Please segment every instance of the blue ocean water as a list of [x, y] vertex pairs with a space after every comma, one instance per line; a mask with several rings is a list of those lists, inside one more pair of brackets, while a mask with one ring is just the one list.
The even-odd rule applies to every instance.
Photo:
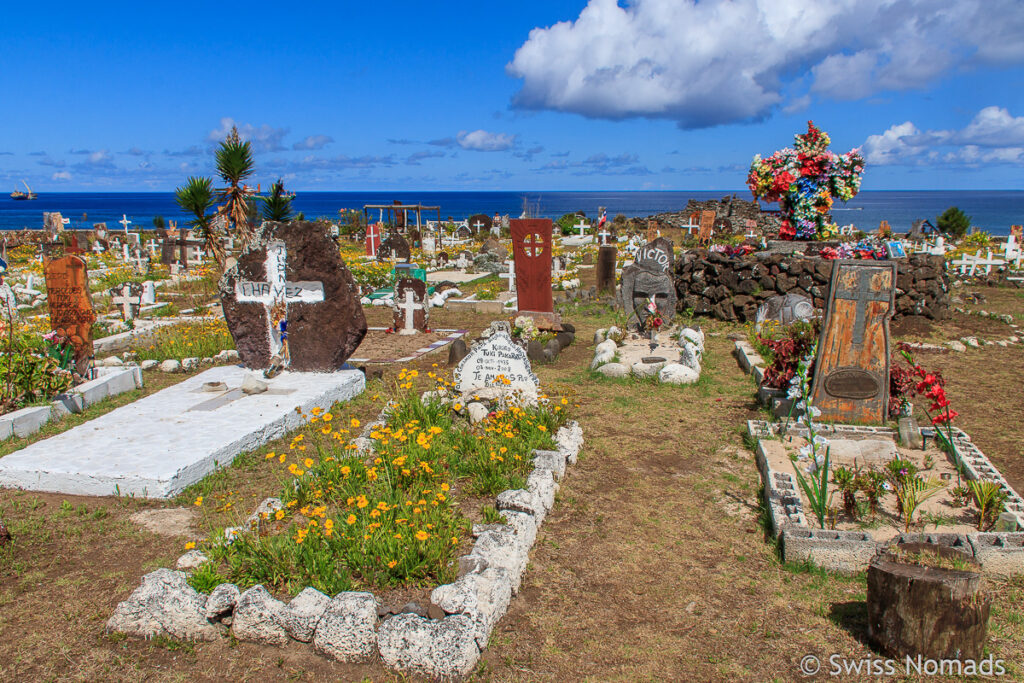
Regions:
[[[600, 205], [607, 207], [609, 218], [620, 213], [633, 217], [683, 209], [689, 199], [718, 199], [734, 193], [742, 199], [750, 199], [748, 190], [722, 191], [625, 192], [540, 192], [536, 191], [462, 192], [298, 192], [292, 207], [309, 218], [321, 216], [336, 218], [340, 209], [361, 209], [364, 204], [391, 204], [393, 200], [440, 206], [442, 218], [462, 219], [475, 213], [520, 215], [525, 201], [533, 215], [555, 218], [569, 212], [582, 210], [594, 218]], [[971, 217], [974, 227], [999, 235], [1009, 234], [1009, 225], [1024, 223], [1024, 191], [865, 191], [846, 204], [836, 203], [832, 215], [839, 225], [853, 224], [862, 229], [876, 229], [882, 220], [887, 220], [896, 232], [906, 232], [916, 218], [928, 218], [933, 220], [948, 207], [957, 206]], [[177, 207], [172, 193], [40, 193], [35, 201], [16, 201], [0, 195], [0, 230], [40, 229], [44, 211], [58, 211], [71, 220], [70, 228], [91, 228], [94, 222], [106, 222], [109, 229], [120, 229], [117, 223], [125, 214], [132, 223], [131, 228], [150, 228], [155, 214], [184, 223], [189, 219]]]

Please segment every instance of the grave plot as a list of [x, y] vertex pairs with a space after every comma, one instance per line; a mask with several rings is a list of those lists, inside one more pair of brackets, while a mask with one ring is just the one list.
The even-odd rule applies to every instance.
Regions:
[[391, 328], [377, 327], [368, 327], [366, 335], [349, 361], [364, 363], [406, 363], [423, 355], [442, 348], [463, 337], [469, 330], [438, 329], [413, 335], [397, 335]]
[[315, 652], [342, 662], [363, 662], [379, 658], [390, 668], [431, 677], [455, 677], [470, 674], [519, 587], [538, 528], [553, 505], [557, 484], [582, 447], [582, 431], [567, 418], [567, 398], [539, 395], [527, 360], [502, 331], [464, 359], [452, 381], [430, 371], [435, 389], [422, 396], [411, 390], [420, 373], [403, 369], [392, 389], [387, 408], [372, 425], [342, 417], [339, 409], [311, 411], [310, 427], [293, 437], [287, 448], [266, 454], [265, 460], [281, 472], [282, 486], [248, 517], [231, 518], [224, 508], [207, 512], [202, 497], [194, 501], [207, 517], [208, 538], [179, 559], [180, 572], [162, 568], [144, 577], [142, 586], [116, 608], [106, 628], [138, 636], [212, 640], [230, 631], [235, 639], [279, 646], [293, 640], [310, 644]]
[[[757, 441], [755, 450], [772, 524], [784, 561], [808, 561], [825, 568], [851, 574], [865, 569], [879, 550], [888, 546], [919, 542], [951, 547], [978, 561], [985, 572], [1005, 576], [1024, 574], [1024, 501], [963, 431], [951, 425], [957, 414], [946, 395], [944, 378], [918, 364], [907, 345], [900, 344], [891, 356], [884, 308], [890, 304], [891, 278], [884, 268], [860, 265], [850, 271], [842, 261], [835, 266], [829, 309], [819, 336], [817, 322], [791, 322], [778, 328], [766, 324], [755, 336], [761, 351], [771, 358], [766, 362], [750, 344], [736, 342], [741, 365], [761, 378], [760, 393], [770, 399], [777, 420], [748, 422], [748, 434]], [[928, 426], [922, 430], [913, 416], [916, 406]], [[855, 288], [836, 286], [836, 278], [845, 276]], [[784, 306], [777, 313], [798, 311]]]

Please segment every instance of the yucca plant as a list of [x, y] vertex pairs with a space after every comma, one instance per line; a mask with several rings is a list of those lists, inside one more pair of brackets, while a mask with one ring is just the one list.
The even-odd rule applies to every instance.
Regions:
[[248, 242], [252, 234], [252, 225], [249, 214], [248, 194], [243, 182], [253, 174], [254, 162], [250, 142], [240, 140], [236, 126], [231, 131], [221, 143], [215, 154], [217, 171], [226, 187], [218, 188], [218, 200], [224, 203], [217, 210], [225, 221], [226, 226], [232, 226], [243, 243]]
[[263, 203], [262, 210], [263, 219], [270, 221], [287, 221], [292, 217], [291, 200], [284, 192], [283, 181], [279, 178], [272, 186], [270, 196], [261, 199]]
[[195, 216], [190, 222], [191, 227], [198, 232], [204, 240], [206, 249], [213, 254], [219, 264], [223, 262], [223, 249], [219, 234], [213, 223], [214, 216], [208, 213], [214, 203], [213, 179], [202, 177], [190, 177], [185, 185], [176, 189], [175, 193], [176, 201], [183, 210]]
[[988, 481], [970, 480], [965, 483], [979, 510], [978, 530], [982, 531], [993, 525], [1003, 511], [1007, 495], [996, 482]]
[[913, 519], [914, 513], [918, 507], [945, 487], [944, 483], [935, 479], [924, 480], [919, 476], [911, 476], [900, 481], [896, 486], [895, 492], [904, 518], [904, 532], [909, 532]]

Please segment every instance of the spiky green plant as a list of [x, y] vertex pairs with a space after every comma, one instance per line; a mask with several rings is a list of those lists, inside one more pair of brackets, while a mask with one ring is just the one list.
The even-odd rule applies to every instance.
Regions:
[[970, 480], [965, 483], [979, 510], [978, 530], [982, 531], [994, 525], [999, 516], [1004, 510], [1007, 494], [1001, 490], [1001, 486], [997, 482], [989, 481]]
[[272, 186], [270, 196], [261, 199], [263, 203], [262, 210], [263, 219], [270, 221], [288, 221], [291, 217], [292, 213], [291, 204], [291, 198], [284, 193], [283, 181], [279, 178]]
[[224, 218], [229, 228], [233, 226], [236, 234], [244, 244], [252, 237], [252, 225], [249, 215], [248, 191], [243, 182], [253, 174], [254, 162], [250, 142], [241, 140], [236, 127], [232, 127], [231, 133], [221, 142], [215, 154], [217, 171], [226, 187], [218, 188], [218, 200], [224, 203], [217, 210]]
[[195, 216], [190, 222], [191, 227], [200, 233], [204, 240], [206, 249], [215, 255], [220, 264], [223, 252], [219, 234], [212, 223], [213, 215], [208, 213], [215, 202], [212, 179], [204, 177], [189, 177], [185, 185], [176, 189], [175, 193], [176, 201], [184, 211]]

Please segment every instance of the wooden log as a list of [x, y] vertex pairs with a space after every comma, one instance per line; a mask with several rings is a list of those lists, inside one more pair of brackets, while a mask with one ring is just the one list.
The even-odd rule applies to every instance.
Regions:
[[958, 550], [921, 543], [907, 543], [890, 549], [887, 553], [877, 555], [869, 567], [867, 597], [869, 638], [889, 657], [922, 656], [929, 659], [979, 660], [983, 657], [991, 602], [984, 589], [979, 564]]

